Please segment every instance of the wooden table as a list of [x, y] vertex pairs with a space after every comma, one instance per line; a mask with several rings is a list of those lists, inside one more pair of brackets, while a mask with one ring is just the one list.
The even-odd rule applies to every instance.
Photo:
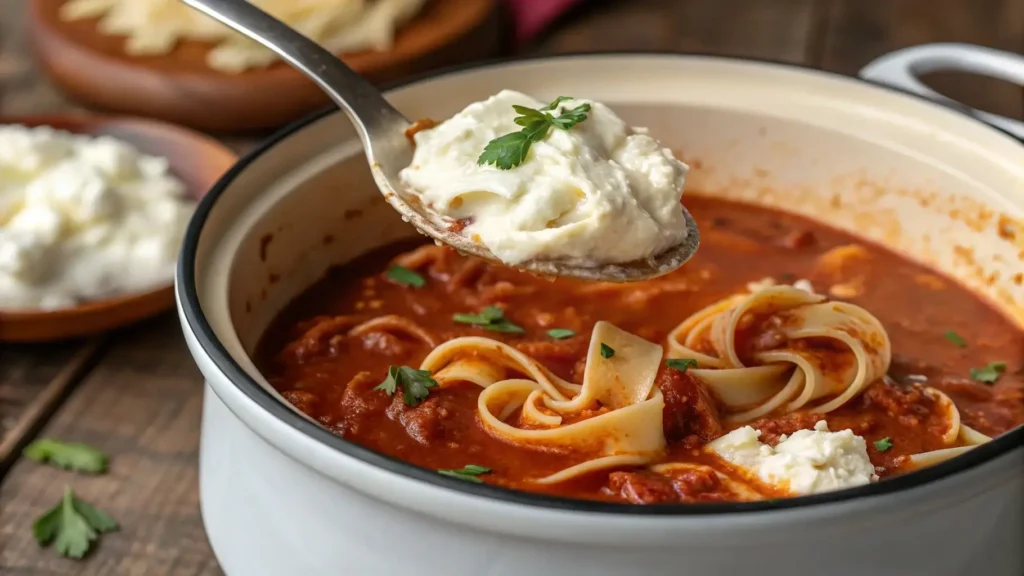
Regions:
[[[106, 336], [60, 344], [0, 346], [0, 572], [5, 575], [72, 574], [111, 576], [120, 574], [171, 575], [221, 574], [204, 534], [198, 506], [197, 466], [202, 380], [183, 343], [176, 317], [170, 313], [159, 318]], [[605, 50], [649, 50], [711, 53], [788, 61], [852, 74], [876, 56], [903, 46], [936, 41], [968, 42], [1024, 53], [1024, 0], [621, 0], [593, 2], [566, 18], [526, 52], [551, 53]], [[21, 17], [26, 0], [0, 0], [0, 116], [75, 109], [35, 71], [30, 61]], [[107, 511], [121, 523], [121, 531], [106, 537], [91, 556], [80, 562], [57, 558], [52, 550], [37, 548], [30, 530], [35, 517], [58, 500], [65, 484], [72, 482], [77, 493]], [[89, 443], [109, 452], [113, 459], [110, 475], [92, 478], [77, 476], [19, 458], [23, 444], [40, 435]], [[1024, 117], [1024, 93], [1019, 86], [965, 76], [939, 75], [931, 81], [940, 91], [977, 107], [1017, 118]], [[254, 138], [225, 137], [239, 151], [252, 145]]]

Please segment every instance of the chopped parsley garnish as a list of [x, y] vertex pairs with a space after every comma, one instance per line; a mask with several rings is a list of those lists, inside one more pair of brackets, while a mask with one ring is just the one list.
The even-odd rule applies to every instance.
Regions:
[[889, 437], [885, 437], [877, 441], [873, 442], [875, 449], [879, 452], [884, 452], [890, 449], [893, 445]]
[[1005, 371], [1006, 367], [1006, 362], [992, 362], [981, 368], [970, 368], [970, 377], [979, 382], [991, 384], [996, 382]]
[[405, 267], [394, 265], [387, 270], [386, 277], [392, 281], [400, 285], [416, 288], [420, 288], [424, 286], [426, 282], [423, 276]]
[[467, 465], [460, 469], [442, 469], [436, 470], [439, 474], [467, 481], [475, 483], [482, 483], [482, 480], [478, 476], [492, 472], [490, 468], [476, 465]]
[[483, 165], [491, 164], [502, 170], [509, 170], [524, 162], [531, 146], [547, 137], [552, 127], [567, 130], [586, 119], [591, 108], [590, 104], [582, 104], [570, 110], [563, 111], [557, 116], [551, 115], [562, 101], [573, 99], [570, 97], [560, 96], [545, 107], [538, 110], [514, 104], [513, 108], [519, 115], [513, 120], [517, 125], [522, 126], [521, 130], [494, 139], [489, 142], [478, 159], [478, 164]]
[[457, 314], [453, 315], [453, 321], [457, 323], [466, 324], [477, 326], [490, 331], [520, 334], [525, 333], [524, 329], [505, 318], [503, 310], [495, 306], [488, 306], [482, 310], [479, 314]]
[[547, 331], [547, 335], [553, 339], [558, 340], [570, 338], [576, 334], [575, 331], [569, 329], [556, 328]]
[[945, 338], [956, 346], [962, 348], [966, 347], [967, 343], [961, 336], [952, 330], [947, 330], [944, 334]]
[[76, 497], [70, 487], [65, 487], [64, 495], [60, 503], [36, 519], [33, 525], [33, 533], [39, 546], [46, 547], [53, 541], [57, 554], [70, 558], [77, 559], [84, 557], [100, 534], [111, 532], [118, 529], [117, 523], [109, 516]]
[[680, 358], [678, 359], [666, 359], [665, 363], [668, 367], [684, 373], [690, 368], [698, 368], [698, 363], [695, 359], [689, 358]]
[[600, 343], [600, 353], [603, 358], [607, 359], [612, 358], [615, 354], [615, 350], [611, 347], [604, 343]]
[[106, 472], [107, 462], [107, 455], [100, 451], [87, 445], [78, 443], [68, 443], [46, 438], [41, 438], [26, 446], [22, 453], [27, 457], [41, 463], [48, 463], [66, 470], [91, 474], [100, 474]]
[[403, 399], [406, 405], [416, 408], [429, 394], [429, 389], [438, 386], [437, 382], [432, 377], [429, 371], [416, 369], [406, 366], [400, 366], [390, 365], [388, 371], [387, 378], [373, 389], [382, 390], [389, 396], [393, 396], [398, 388], [403, 389]]

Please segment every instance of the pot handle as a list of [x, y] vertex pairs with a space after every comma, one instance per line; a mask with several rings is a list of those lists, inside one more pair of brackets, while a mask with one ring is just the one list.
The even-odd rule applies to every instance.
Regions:
[[[1004, 51], [969, 44], [951, 43], [932, 43], [905, 48], [881, 56], [864, 67], [859, 74], [863, 79], [887, 85], [923, 96], [929, 99], [966, 108], [963, 104], [947, 98], [928, 87], [918, 80], [918, 76], [937, 71], [962, 71], [996, 78], [1024, 86], [1024, 56]], [[972, 114], [984, 121], [1009, 133], [1019, 139], [1024, 140], [1024, 122], [995, 114], [968, 108]]]

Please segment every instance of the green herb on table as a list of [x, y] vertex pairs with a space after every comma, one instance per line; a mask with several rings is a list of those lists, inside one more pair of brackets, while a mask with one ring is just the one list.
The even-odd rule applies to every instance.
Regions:
[[879, 452], [885, 452], [889, 450], [893, 445], [889, 437], [885, 437], [877, 441], [873, 442], [875, 449]]
[[970, 374], [971, 378], [979, 382], [990, 384], [995, 383], [1005, 371], [1006, 367], [1006, 362], [992, 362], [981, 368], [970, 368]]
[[467, 465], [460, 469], [442, 469], [436, 470], [439, 474], [467, 481], [475, 483], [483, 483], [479, 477], [480, 475], [490, 473], [491, 469], [486, 467], [475, 465]]
[[680, 358], [678, 359], [666, 359], [665, 363], [668, 367], [684, 373], [690, 368], [698, 368], [698, 363], [695, 359], [689, 358]]
[[526, 332], [524, 329], [505, 318], [503, 310], [495, 306], [488, 306], [482, 310], [479, 314], [469, 314], [461, 313], [453, 315], [453, 321], [457, 323], [472, 325], [491, 331], [497, 332], [521, 334]]
[[117, 530], [119, 525], [109, 516], [76, 497], [70, 487], [66, 486], [63, 498], [57, 505], [36, 519], [33, 525], [33, 533], [39, 546], [46, 547], [52, 542], [58, 555], [80, 560], [89, 551], [99, 535]]
[[612, 358], [615, 354], [615, 350], [611, 347], [604, 343], [600, 343], [600, 353], [603, 358], [608, 359]]
[[586, 119], [591, 108], [590, 104], [582, 104], [570, 110], [563, 111], [557, 116], [551, 115], [562, 101], [573, 99], [570, 97], [560, 96], [547, 106], [538, 110], [514, 104], [513, 108], [519, 115], [513, 121], [518, 125], [524, 127], [520, 130], [494, 139], [489, 142], [478, 159], [478, 164], [483, 165], [491, 164], [502, 170], [509, 170], [524, 162], [532, 144], [542, 141], [548, 136], [552, 127], [567, 130]]
[[428, 397], [430, 389], [438, 385], [428, 370], [420, 370], [405, 366], [390, 365], [388, 370], [388, 374], [385, 380], [373, 389], [383, 391], [389, 396], [393, 396], [400, 387], [403, 392], [403, 399], [406, 405], [415, 407]]
[[566, 339], [572, 337], [576, 334], [575, 331], [569, 329], [555, 328], [547, 331], [547, 335], [553, 339], [558, 340]]
[[91, 474], [100, 474], [106, 471], [108, 458], [106, 454], [85, 444], [75, 443], [68, 443], [46, 438], [41, 438], [28, 445], [23, 451], [25, 457], [41, 463], [48, 463], [67, 470]]
[[426, 282], [423, 276], [407, 268], [396, 265], [389, 268], [386, 273], [386, 277], [393, 282], [407, 287], [420, 288], [424, 286]]
[[967, 343], [961, 336], [952, 330], [947, 330], [944, 334], [945, 338], [956, 346], [962, 348], [966, 347]]

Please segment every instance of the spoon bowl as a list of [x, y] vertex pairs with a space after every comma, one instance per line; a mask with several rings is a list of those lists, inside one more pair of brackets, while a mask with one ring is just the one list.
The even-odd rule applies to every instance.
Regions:
[[[408, 202], [399, 178], [399, 172], [411, 163], [414, 149], [405, 133], [413, 123], [388, 103], [375, 87], [330, 52], [246, 0], [181, 0], [186, 4], [221, 22], [278, 54], [283, 60], [313, 80], [348, 116], [360, 137], [374, 179], [385, 200], [409, 223], [425, 235], [460, 252], [496, 262], [501, 262], [484, 245], [476, 243], [455, 231], [439, 215], [430, 213], [418, 201]], [[532, 260], [515, 265], [518, 269], [544, 276], [562, 276], [595, 281], [616, 282], [638, 281], [663, 275], [681, 266], [696, 252], [700, 241], [697, 226], [689, 212], [683, 207], [688, 233], [682, 243], [650, 258], [629, 263], [596, 265], [565, 260]]]

